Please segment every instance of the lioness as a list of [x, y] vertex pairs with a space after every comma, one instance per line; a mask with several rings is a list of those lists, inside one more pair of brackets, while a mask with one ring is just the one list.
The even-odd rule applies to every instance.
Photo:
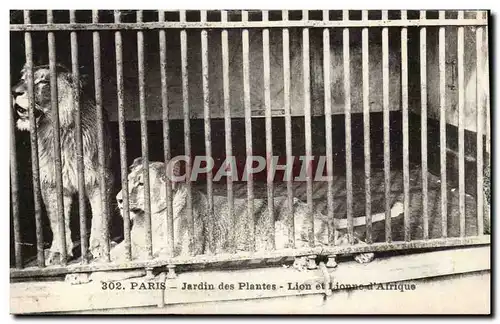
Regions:
[[[57, 210], [57, 197], [55, 181], [54, 158], [54, 131], [51, 124], [53, 117], [51, 109], [51, 87], [49, 69], [48, 65], [33, 67], [33, 74], [36, 127], [38, 140], [38, 152], [41, 192], [42, 198], [46, 208], [53, 236], [52, 244], [45, 261], [49, 264], [55, 264], [59, 262], [61, 249]], [[72, 195], [78, 191], [77, 158], [75, 123], [74, 115], [76, 110], [73, 99], [74, 86], [71, 73], [65, 67], [58, 65], [56, 70], [57, 78], [58, 100], [60, 131], [63, 190], [64, 199], [65, 239], [68, 258], [73, 256], [73, 243], [71, 239], [70, 219], [70, 209], [72, 201]], [[82, 131], [85, 184], [85, 189], [92, 208], [92, 222], [89, 247], [93, 257], [97, 258], [102, 256], [102, 249], [106, 238], [102, 237], [103, 230], [102, 225], [103, 209], [101, 203], [101, 195], [98, 182], [99, 176], [96, 110], [95, 103], [81, 92], [80, 99], [81, 127]], [[17, 128], [24, 131], [30, 131], [27, 71], [26, 66], [22, 69], [20, 82], [12, 88], [14, 107], [18, 115]], [[106, 174], [106, 190], [105, 195], [111, 196], [112, 178], [110, 169], [111, 155], [107, 122], [104, 124], [104, 144], [107, 155], [105, 156], [106, 164], [102, 166]]]
[[[200, 254], [215, 252], [220, 253], [231, 251], [248, 251], [253, 249], [254, 243], [251, 232], [246, 199], [234, 199], [234, 228], [232, 227], [226, 197], [214, 196], [214, 214], [208, 212], [208, 200], [205, 194], [198, 190], [192, 189], [193, 202], [192, 207], [193, 219], [195, 223], [195, 246], [189, 246], [188, 228], [193, 225], [189, 223], [186, 208], [187, 190], [185, 184], [176, 182], [173, 192], [173, 206], [175, 255]], [[274, 235], [277, 250], [288, 247], [288, 228], [286, 220], [288, 214], [287, 197], [275, 197], [274, 201], [275, 221], [275, 234], [271, 231], [267, 206], [267, 199], [254, 199], [255, 225], [255, 248], [257, 250], [272, 250], [272, 236]], [[160, 162], [150, 163], [151, 198], [153, 250], [155, 254], [161, 253], [162, 249], [168, 248], [165, 233], [166, 185], [165, 164]], [[145, 246], [144, 207], [144, 193], [142, 179], [143, 172], [142, 161], [138, 157], [130, 168], [129, 179], [129, 197], [131, 217], [134, 221], [131, 232], [132, 250], [132, 257], [139, 258]], [[294, 198], [295, 242], [297, 248], [309, 246], [308, 238], [309, 224], [306, 217], [308, 209], [307, 204]], [[314, 214], [315, 240], [316, 245], [324, 246], [328, 245], [328, 218], [317, 209]], [[124, 243], [120, 243], [112, 252], [113, 258], [118, 259], [124, 256]], [[403, 211], [402, 203], [396, 203], [391, 209], [391, 217], [399, 216]], [[332, 224], [335, 230], [348, 227], [346, 220], [335, 219]], [[340, 235], [336, 230], [335, 239], [337, 244], [347, 244], [346, 235]], [[373, 259], [373, 254], [366, 253], [355, 259], [360, 262]], [[354, 225], [359, 226], [365, 224], [365, 217], [354, 217]], [[372, 215], [373, 223], [385, 219], [385, 213]], [[118, 207], [122, 212], [123, 206], [121, 190], [117, 196]], [[230, 231], [234, 231], [234, 245], [229, 241]]]
[[[146, 227], [144, 221], [144, 191], [142, 158], [137, 158], [129, 168], [128, 182], [129, 190], [129, 214], [132, 225], [131, 234], [131, 248], [132, 258], [140, 258], [145, 255], [146, 241]], [[151, 218], [153, 254], [158, 255], [166, 250], [166, 207], [166, 176], [164, 163], [158, 162], [149, 162], [151, 208]], [[192, 251], [198, 254], [204, 253], [204, 241], [198, 240], [196, 247], [190, 247], [187, 232], [188, 221], [184, 211], [185, 203], [185, 196], [175, 193], [173, 200], [174, 230], [175, 244], [175, 255], [185, 255]], [[193, 192], [193, 204], [197, 212], [192, 212], [198, 220], [206, 221], [207, 216], [204, 212], [208, 207], [206, 199], [200, 192]], [[121, 243], [111, 250], [111, 259], [116, 260], [125, 258], [125, 241]], [[123, 195], [121, 190], [116, 197], [118, 207], [123, 217]], [[195, 237], [203, 237], [207, 224], [196, 228]], [[172, 183], [174, 192], [178, 191], [177, 183]], [[178, 168], [173, 170], [174, 174], [178, 174]], [[202, 215], [198, 212], [202, 211]]]

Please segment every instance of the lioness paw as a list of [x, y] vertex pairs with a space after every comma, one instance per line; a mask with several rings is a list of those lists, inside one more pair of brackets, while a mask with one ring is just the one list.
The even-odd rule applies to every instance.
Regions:
[[60, 252], [56, 251], [53, 251], [49, 249], [46, 249], [44, 252], [46, 265], [60, 265], [62, 264], [61, 260], [61, 256]]

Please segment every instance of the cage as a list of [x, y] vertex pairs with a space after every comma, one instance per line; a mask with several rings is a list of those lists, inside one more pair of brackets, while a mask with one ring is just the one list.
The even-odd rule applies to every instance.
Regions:
[[[489, 244], [489, 180], [490, 136], [487, 12], [479, 11], [265, 11], [34, 11], [11, 11], [11, 83], [18, 83], [23, 68], [27, 107], [19, 107], [19, 91], [12, 89], [11, 138], [11, 278], [17, 279], [123, 269], [185, 266], [261, 260], [283, 261], [295, 257], [325, 257], [332, 263], [343, 254], [431, 249]], [[175, 191], [168, 176], [163, 185], [165, 196], [149, 195], [158, 188], [149, 171], [143, 173], [144, 256], [134, 259], [132, 213], [129, 191], [137, 185], [129, 180], [129, 168], [138, 156], [144, 172], [157, 161], [168, 162], [181, 155], [185, 157], [181, 170], [186, 176], [186, 222], [179, 225], [188, 234], [189, 254], [177, 255]], [[96, 143], [92, 157], [96, 170], [94, 203], [102, 207], [102, 244], [102, 263], [88, 258], [94, 215], [86, 179], [85, 144]], [[206, 236], [218, 237], [209, 224], [200, 232], [196, 216], [201, 208], [215, 219], [227, 217], [227, 250], [214, 254]], [[35, 71], [44, 65], [51, 83], [47, 106], [52, 116], [44, 126], [38, 112], [40, 84]], [[264, 250], [251, 245], [244, 252], [234, 246], [241, 237], [256, 242], [260, 226], [271, 232]], [[164, 249], [157, 248], [155, 215], [158, 199], [166, 203], [162, 216]], [[69, 124], [60, 119], [67, 112], [59, 99], [64, 92], [73, 99], [74, 114]], [[86, 138], [86, 101], [92, 102], [92, 138]], [[65, 70], [73, 87], [70, 94], [59, 85], [58, 69]], [[114, 241], [123, 243], [123, 263], [110, 259]], [[59, 263], [48, 265], [45, 251], [52, 246], [57, 243]], [[302, 236], [294, 218], [297, 201], [304, 207]], [[18, 131], [20, 115], [29, 120], [30, 133]], [[41, 126], [52, 130], [47, 153]], [[117, 213], [115, 194], [121, 189], [122, 218]], [[207, 245], [197, 255], [192, 248], [201, 240]], [[71, 191], [66, 173], [69, 166], [74, 172]], [[42, 198], [48, 187], [53, 193], [50, 204]], [[335, 232], [346, 233], [347, 243], [336, 240]], [[326, 220], [319, 230], [314, 217], [318, 214]], [[327, 241], [318, 242], [317, 230], [326, 232]], [[195, 167], [203, 169], [193, 182], [191, 176]], [[393, 216], [392, 209], [398, 202], [403, 210]], [[113, 178], [116, 183], [109, 195], [107, 186]], [[48, 186], [44, 177], [48, 171], [53, 177]], [[48, 170], [39, 171], [50, 155]], [[50, 221], [45, 213], [47, 206], [53, 213]], [[68, 143], [67, 129], [74, 133]], [[199, 194], [208, 204], [200, 205]], [[224, 217], [218, 204], [224, 204]]]

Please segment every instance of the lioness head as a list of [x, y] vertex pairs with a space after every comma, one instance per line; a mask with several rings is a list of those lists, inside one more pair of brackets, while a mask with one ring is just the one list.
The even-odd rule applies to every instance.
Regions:
[[[130, 215], [130, 219], [132, 220], [136, 219], [144, 214], [145, 207], [144, 190], [144, 180], [143, 163], [142, 158], [136, 158], [133, 163], [129, 168], [128, 181], [128, 194]], [[166, 175], [165, 164], [161, 162], [150, 162], [149, 165], [150, 191], [151, 209], [151, 213], [154, 214], [158, 213], [166, 209]], [[117, 194], [116, 198], [119, 210], [123, 217], [123, 189]], [[172, 171], [176, 175], [180, 174], [178, 164], [175, 164]], [[174, 190], [176, 188], [175, 183], [171, 183]]]
[[[49, 66], [47, 65], [33, 67], [33, 74], [34, 112], [37, 125], [39, 124], [39, 121], [47, 117], [50, 118], [51, 110], [51, 90]], [[72, 82], [71, 73], [63, 66], [57, 65], [56, 69], [58, 94], [59, 112], [59, 118], [62, 125], [72, 120], [73, 105]], [[21, 71], [21, 77], [19, 82], [12, 88], [13, 104], [18, 116], [17, 125], [18, 129], [23, 130], [30, 130], [29, 114], [28, 79], [26, 65]]]

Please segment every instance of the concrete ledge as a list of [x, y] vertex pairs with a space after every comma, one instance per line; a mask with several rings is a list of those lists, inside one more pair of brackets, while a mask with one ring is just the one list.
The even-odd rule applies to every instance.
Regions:
[[[321, 284], [325, 282], [325, 277], [319, 269], [302, 272], [289, 268], [275, 267], [267, 268], [226, 271], [204, 271], [184, 273], [179, 274], [176, 279], [164, 281], [165, 286], [157, 279], [148, 282], [142, 278], [119, 281], [120, 290], [116, 285], [111, 289], [103, 289], [103, 283], [93, 282], [81, 285], [73, 285], [63, 282], [34, 282], [10, 283], [10, 312], [16, 314], [29, 313], [86, 311], [143, 307], [161, 305], [157, 312], [170, 312], [175, 304], [175, 309], [189, 309], [188, 305], [198, 305], [196, 309], [201, 309], [201, 304], [225, 301], [235, 301], [260, 299], [289, 298], [314, 295], [314, 300], [318, 299], [323, 300], [326, 295]], [[342, 262], [336, 269], [329, 269], [330, 280], [334, 291], [330, 299], [353, 290], [345, 289], [346, 285], [376, 285], [392, 282], [403, 282], [420, 279], [486, 271], [490, 271], [490, 246], [482, 246], [421, 253], [377, 259], [370, 264], [360, 264], [353, 262]], [[206, 288], [212, 285], [214, 289], [202, 291], [181, 288], [188, 285], [200, 285], [198, 288]], [[269, 310], [274, 313], [279, 311], [269, 304]], [[220, 313], [213, 308], [208, 308], [207, 312]], [[370, 290], [364, 289], [361, 293], [370, 295]], [[239, 289], [241, 283], [245, 283], [243, 289]], [[395, 287], [395, 293], [400, 293]], [[244, 308], [239, 311], [245, 313]]]

